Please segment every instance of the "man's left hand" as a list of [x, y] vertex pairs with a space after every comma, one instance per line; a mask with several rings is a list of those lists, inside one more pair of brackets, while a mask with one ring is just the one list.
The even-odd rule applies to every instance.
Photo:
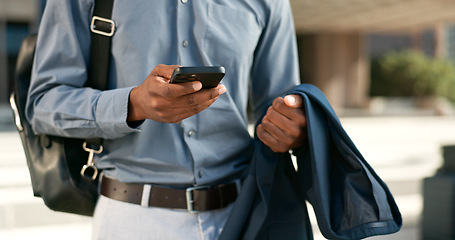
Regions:
[[290, 150], [301, 146], [306, 136], [306, 119], [303, 108], [303, 98], [299, 95], [287, 95], [284, 99], [280, 97], [274, 100], [272, 106], [269, 107], [266, 114], [262, 119], [262, 123], [258, 125], [256, 131], [257, 135], [262, 142], [268, 146], [275, 152], [286, 152]]

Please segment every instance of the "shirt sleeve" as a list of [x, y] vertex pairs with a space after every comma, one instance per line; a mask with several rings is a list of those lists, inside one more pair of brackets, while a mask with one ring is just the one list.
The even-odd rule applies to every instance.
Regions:
[[102, 91], [84, 87], [87, 77], [87, 68], [89, 64], [90, 46], [90, 23], [93, 1], [75, 0], [48, 0], [40, 25], [29, 93], [29, 98], [27, 102], [27, 116], [35, 132], [61, 136], [87, 138], [102, 138], [109, 139], [118, 138], [132, 132], [138, 131], [138, 129], [130, 128], [126, 122], [128, 110], [129, 95], [132, 87]]
[[300, 83], [298, 56], [295, 29], [290, 4], [288, 0], [277, 0], [272, 3], [269, 9], [268, 17], [265, 21], [264, 29], [255, 52], [252, 73], [251, 101], [253, 113], [257, 116], [261, 116], [264, 111], [270, 106], [274, 98], [283, 94]]

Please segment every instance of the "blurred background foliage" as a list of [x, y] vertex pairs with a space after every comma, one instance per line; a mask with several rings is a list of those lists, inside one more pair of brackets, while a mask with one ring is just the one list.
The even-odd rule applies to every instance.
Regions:
[[371, 67], [371, 75], [370, 96], [400, 97], [444, 97], [455, 102], [455, 66], [453, 62], [445, 59], [430, 57], [419, 51], [411, 50], [404, 50], [406, 51], [390, 52], [385, 54], [372, 60]]

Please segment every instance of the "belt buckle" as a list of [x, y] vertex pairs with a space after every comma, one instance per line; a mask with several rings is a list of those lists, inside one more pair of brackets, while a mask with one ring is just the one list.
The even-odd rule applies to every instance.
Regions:
[[204, 186], [197, 186], [193, 187], [190, 187], [186, 189], [186, 195], [187, 211], [192, 214], [198, 213], [202, 211], [200, 211], [194, 210], [194, 204], [193, 191], [203, 189], [207, 189], [210, 187]]

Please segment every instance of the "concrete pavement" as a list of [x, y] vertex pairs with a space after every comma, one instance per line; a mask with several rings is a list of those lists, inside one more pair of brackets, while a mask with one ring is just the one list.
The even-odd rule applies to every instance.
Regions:
[[[373, 167], [381, 178], [388, 184], [403, 215], [404, 225], [399, 233], [391, 235], [374, 237], [370, 239], [401, 240], [415, 240], [420, 239], [420, 219], [423, 203], [421, 186], [423, 177], [432, 176], [442, 161], [440, 149], [441, 145], [455, 144], [455, 117], [440, 117], [424, 115], [409, 115], [405, 116], [374, 117], [370, 116], [358, 117], [342, 117], [341, 121], [345, 129], [366, 159]], [[7, 110], [0, 108], [0, 153], [0, 239], [9, 239], [14, 240], [35, 238], [58, 239], [90, 239], [91, 219], [74, 215], [54, 212], [47, 209], [40, 199], [33, 197], [29, 177], [21, 144], [18, 136], [5, 114], [10, 116]], [[314, 216], [311, 216], [315, 231], [315, 239], [324, 239], [317, 230]]]

